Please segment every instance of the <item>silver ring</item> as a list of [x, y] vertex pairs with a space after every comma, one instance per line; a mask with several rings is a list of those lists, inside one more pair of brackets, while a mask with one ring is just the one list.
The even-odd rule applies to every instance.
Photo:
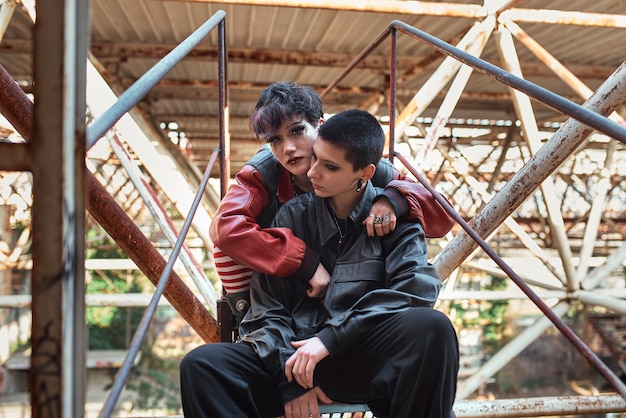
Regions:
[[375, 218], [375, 215], [370, 213], [368, 216], [369, 217]]
[[381, 224], [382, 222], [382, 218], [379, 216], [375, 215], [374, 218], [373, 223], [376, 224]]
[[383, 219], [383, 221], [385, 224], [389, 224], [390, 222], [390, 213], [385, 213]]

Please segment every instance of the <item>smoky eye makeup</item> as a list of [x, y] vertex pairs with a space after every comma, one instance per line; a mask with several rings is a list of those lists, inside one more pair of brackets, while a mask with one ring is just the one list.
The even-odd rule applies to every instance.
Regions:
[[293, 128], [290, 133], [291, 136], [303, 136], [306, 131], [306, 126], [302, 125], [300, 125], [298, 126]]

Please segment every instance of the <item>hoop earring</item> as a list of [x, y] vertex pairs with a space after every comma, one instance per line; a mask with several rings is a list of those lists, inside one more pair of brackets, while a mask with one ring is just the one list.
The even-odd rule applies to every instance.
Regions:
[[361, 191], [363, 184], [363, 180], [361, 179], [359, 179], [357, 183], [356, 193], [357, 191], [357, 193]]

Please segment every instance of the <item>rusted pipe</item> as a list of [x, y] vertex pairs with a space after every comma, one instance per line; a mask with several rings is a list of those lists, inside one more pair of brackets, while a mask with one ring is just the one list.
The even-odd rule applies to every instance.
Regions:
[[0, 111], [20, 133], [23, 138], [32, 138], [33, 116], [33, 103], [24, 93], [12, 77], [1, 64], [0, 67], [0, 103]]
[[[396, 20], [389, 25], [400, 31], [424, 42], [445, 54], [467, 65], [473, 67], [475, 71], [488, 76], [504, 84], [528, 95], [552, 108], [570, 116], [591, 127], [626, 144], [626, 128], [597, 113], [578, 104], [568, 100], [551, 91], [524, 79], [518, 77], [490, 63], [480, 59], [427, 33], [400, 21]], [[615, 78], [616, 70], [610, 78]]]
[[228, 190], [230, 177], [230, 115], [228, 105], [229, 101], [228, 94], [227, 49], [225, 20], [222, 20], [218, 26], [218, 70], [219, 74], [218, 83], [218, 97], [219, 105], [218, 109], [219, 117], [219, 139], [220, 153], [219, 157], [220, 173], [220, 198], [223, 198]]
[[420, 1], [405, 1], [391, 0], [371, 2], [356, 2], [351, 0], [240, 0], [179, 0], [187, 2], [242, 5], [284, 7], [321, 9], [401, 14], [429, 16], [461, 17], [470, 18], [481, 18], [487, 16], [487, 10], [483, 6], [466, 4], [432, 2]]
[[204, 188], [207, 186], [214, 163], [217, 158], [217, 149], [213, 155], [207, 167], [199, 189], [198, 189], [191, 207], [179, 234], [173, 247], [172, 252], [165, 268], [160, 275], [159, 282], [151, 300], [145, 310], [136, 330], [123, 362], [118, 371], [114, 382], [104, 404], [99, 417], [106, 418], [110, 417], [113, 412], [115, 407], [134, 365], [157, 308], [161, 296], [169, 283], [174, 265], [184, 245], [184, 241], [190, 228], [193, 216], [199, 206]]
[[618, 14], [608, 14], [572, 11], [551, 10], [541, 9], [524, 9], [512, 8], [501, 13], [500, 17], [503, 21], [508, 20], [539, 23], [587, 26], [594, 26], [608, 28], [626, 28], [626, 16]]
[[[166, 266], [166, 262], [162, 256], [141, 231], [133, 221], [111, 196], [101, 183], [92, 174], [87, 176], [88, 196], [88, 210], [103, 227], [121, 248], [137, 265], [144, 274], [149, 277], [153, 284], [157, 285], [161, 273]], [[217, 322], [176, 273], [173, 272], [163, 293], [172, 305], [206, 342], [219, 341], [218, 326]]]
[[[86, 172], [86, 177], [88, 200], [88, 210], [107, 232], [135, 263], [144, 274], [156, 285], [162, 272], [166, 265], [166, 261], [124, 211], [91, 172]], [[179, 313], [206, 342], [212, 342], [219, 341], [218, 324], [203, 304], [196, 297], [176, 273], [172, 272], [169, 282], [163, 294]], [[0, 65], [0, 111], [22, 136], [26, 141], [30, 139], [33, 120], [33, 104], [3, 67]]]
[[[584, 142], [593, 129], [579, 122], [575, 119], [568, 119], [550, 139], [540, 149], [515, 175], [502, 189], [471, 221], [473, 228], [483, 237], [489, 236], [504, 219], [512, 214], [520, 204], [532, 194], [542, 182], [558, 168], [568, 156]], [[584, 104], [587, 109], [595, 112], [599, 115], [608, 115], [626, 99], [626, 90], [623, 85], [626, 78], [626, 63], [623, 63], [607, 81], [601, 85], [591, 98]], [[435, 262], [442, 265], [441, 276], [445, 278], [463, 262], [476, 248], [476, 243], [461, 230], [437, 256]]]
[[454, 406], [454, 410], [457, 417], [488, 417], [492, 418], [509, 417], [522, 417], [557, 416], [589, 414], [605, 414], [613, 412], [619, 413], [624, 411], [626, 407], [626, 401], [617, 395], [611, 394], [604, 394], [593, 396], [565, 396], [507, 399], [479, 401], [470, 400], [464, 401], [457, 401]]
[[170, 52], [119, 96], [116, 103], [112, 106], [91, 124], [87, 127], [86, 140], [88, 150], [125, 114], [139, 102], [150, 90], [153, 87], [204, 38], [217, 25], [224, 22], [225, 12], [219, 9], [217, 12]]

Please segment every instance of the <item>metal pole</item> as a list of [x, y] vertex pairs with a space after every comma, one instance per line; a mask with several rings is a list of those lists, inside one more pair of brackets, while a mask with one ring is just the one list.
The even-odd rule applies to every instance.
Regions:
[[388, 158], [393, 164], [395, 151], [395, 134], [396, 116], [397, 94], [397, 31], [391, 28], [391, 40], [390, 63], [389, 86], [389, 124], [388, 147], [389, 153]]
[[[414, 160], [414, 166], [418, 171], [422, 171], [423, 164], [437, 142], [449, 118], [457, 104], [468, 82], [473, 70], [470, 66], [461, 66], [456, 75], [440, 107], [431, 124], [431, 128], [427, 133], [423, 144]], [[467, 52], [476, 56], [480, 56], [494, 28], [495, 22], [495, 17], [490, 16], [485, 19], [486, 23], [481, 26], [481, 30], [475, 42], [468, 47]]]
[[[489, 247], [477, 232], [453, 209], [449, 203], [432, 188], [428, 183], [409, 163], [405, 158], [398, 154], [396, 155], [409, 171], [412, 174], [428, 189], [435, 198], [462, 227], [471, 238], [476, 243], [499, 265], [515, 283], [529, 298], [553, 323], [565, 337], [569, 340], [588, 362], [592, 364], [605, 379], [626, 399], [626, 384], [620, 380], [576, 334], [556, 315], [510, 267], [504, 261], [493, 249]], [[439, 273], [442, 278], [445, 277], [441, 273], [442, 267], [441, 263], [433, 262]], [[452, 245], [452, 241], [445, 247], [447, 248]]]
[[221, 21], [218, 27], [218, 57], [219, 89], [218, 95], [219, 105], [219, 133], [220, 157], [219, 163], [220, 169], [220, 197], [224, 197], [228, 189], [230, 178], [230, 133], [228, 88], [227, 69], [227, 56], [226, 33], [225, 21]]
[[[90, 1], [64, 0], [65, 40], [66, 47], [64, 61], [65, 121], [66, 129], [63, 154], [68, 160], [65, 164], [65, 213], [64, 266], [66, 280], [64, 316], [64, 336], [66, 348], [63, 353], [63, 417], [68, 418], [82, 417], [85, 413], [87, 372], [86, 368], [87, 346], [87, 337], [85, 319], [85, 301], [86, 205], [86, 193], [85, 178], [87, 170], [85, 162], [86, 115], [86, 71], [87, 53], [90, 42]], [[44, 42], [45, 47], [50, 47]]]
[[[539, 185], [548, 214], [548, 222], [550, 226], [550, 230], [557, 245], [569, 290], [577, 289], [576, 273], [572, 261], [572, 253], [569, 245], [562, 214], [557, 199], [554, 184], [552, 178], [548, 177]], [[542, 145], [530, 98], [513, 88], [509, 87], [515, 109], [522, 126], [527, 145], [532, 155], [536, 154]], [[501, 27], [496, 36], [498, 50], [504, 69], [521, 78], [523, 77], [520, 65], [511, 33]]]
[[501, 13], [501, 20], [507, 20], [540, 23], [588, 26], [596, 26], [608, 28], [626, 28], [626, 16], [618, 14], [607, 14], [586, 12], [553, 10], [541, 9], [518, 9], [514, 8]]
[[[168, 240], [172, 245], [177, 241], [178, 234], [171, 219], [166, 212], [148, 181], [136, 165], [132, 164], [130, 156], [124, 147], [120, 138], [110, 129], [106, 135], [111, 148], [119, 160], [144, 202], [150, 212]], [[184, 245], [181, 251], [180, 258], [188, 273], [207, 303], [212, 314], [216, 316], [215, 309], [217, 297], [217, 293], [211, 284], [210, 281], [188, 247]]]
[[582, 282], [581, 288], [587, 290], [595, 288], [602, 279], [608, 276], [626, 260], [626, 240], [622, 245], [608, 256], [603, 263], [592, 270]]
[[604, 168], [600, 169], [598, 175], [598, 180], [593, 188], [594, 194], [586, 225], [582, 246], [579, 256], [580, 259], [577, 271], [577, 277], [578, 281], [582, 280], [588, 271], [589, 265], [589, 261], [593, 255], [597, 235], [602, 219], [602, 213], [605, 206], [605, 200], [610, 188], [610, 171], [613, 161], [613, 155], [618, 144], [612, 140], [608, 145], [606, 152], [604, 163]]
[[84, 157], [85, 71], [87, 32], [87, 7], [74, 1], [50, 1], [37, 3], [38, 18], [34, 26], [33, 38], [34, 50], [33, 58], [36, 102], [33, 113], [32, 159], [33, 187], [32, 221], [33, 237], [31, 360], [29, 372], [31, 413], [33, 417], [71, 417], [84, 415], [85, 385], [84, 281]]
[[454, 410], [458, 418], [482, 418], [487, 417], [494, 418], [515, 417], [568, 416], [576, 416], [594, 414], [605, 414], [606, 417], [619, 415], [606, 415], [612, 413], [623, 413], [626, 409], [626, 402], [620, 396], [613, 394], [604, 394], [593, 396], [566, 396], [508, 399], [480, 401], [457, 401], [454, 406]]
[[219, 9], [217, 12], [149, 70], [124, 92], [119, 97], [117, 101], [111, 108], [92, 123], [87, 129], [87, 149], [91, 148], [115, 123], [119, 118], [130, 110], [143, 97], [177, 64], [212, 30], [225, 18], [225, 12]]
[[483, 6], [466, 4], [417, 1], [383, 0], [364, 0], [356, 2], [352, 0], [214, 0], [184, 0], [189, 2], [262, 6], [287, 7], [339, 10], [352, 11], [359, 11], [379, 13], [408, 14], [412, 15], [478, 18], [486, 16], [487, 12]]
[[[530, 196], [543, 180], [559, 167], [567, 157], [582, 144], [593, 129], [574, 119], [568, 119], [559, 129], [518, 172], [502, 189], [472, 220], [474, 230], [483, 237], [487, 236], [510, 215], [514, 212], [517, 207]], [[586, 108], [600, 115], [604, 115], [609, 113], [626, 100], [626, 64], [624, 62], [606, 82], [602, 84], [594, 94], [585, 104]], [[467, 235], [464, 231], [460, 231], [453, 239], [435, 258], [434, 262], [441, 267], [440, 273], [443, 279], [460, 265], [463, 261], [477, 246], [476, 242]]]
[[579, 300], [588, 305], [596, 305], [604, 307], [612, 311], [623, 314], [626, 314], [626, 300], [615, 297], [611, 295], [601, 295], [596, 292], [592, 292], [581, 290], [574, 294]]
[[112, 387], [109, 392], [99, 416], [105, 418], [110, 417], [118, 400], [122, 390], [125, 385], [138, 353], [149, 329], [149, 326], [156, 311], [160, 299], [168, 283], [174, 264], [178, 257], [186, 236], [190, 228], [193, 216], [201, 201], [204, 189], [208, 183], [214, 163], [217, 158], [217, 150], [213, 155], [207, 167], [199, 189], [197, 192], [193, 203], [182, 227], [167, 263], [161, 274], [157, 286], [150, 302], [143, 315], [131, 342], [129, 349], [120, 368], [117, 373]]
[[[86, 176], [88, 203], [87, 209], [120, 247], [139, 268], [155, 286], [166, 263], [163, 257], [147, 238], [134, 222], [90, 171], [86, 171]], [[205, 307], [195, 296], [174, 271], [166, 289], [164, 295], [177, 311], [205, 342], [219, 342], [218, 324]], [[0, 65], [0, 78], [3, 82], [0, 89], [0, 110], [7, 119], [23, 138], [29, 141], [33, 115], [33, 103]]]
[[527, 94], [549, 106], [582, 122], [626, 144], [626, 128], [608, 119], [604, 116], [566, 99], [546, 89], [526, 80], [520, 78], [492, 64], [480, 59], [433, 36], [400, 21], [395, 20], [390, 24], [402, 32], [419, 39], [448, 55], [472, 67], [479, 72]]

